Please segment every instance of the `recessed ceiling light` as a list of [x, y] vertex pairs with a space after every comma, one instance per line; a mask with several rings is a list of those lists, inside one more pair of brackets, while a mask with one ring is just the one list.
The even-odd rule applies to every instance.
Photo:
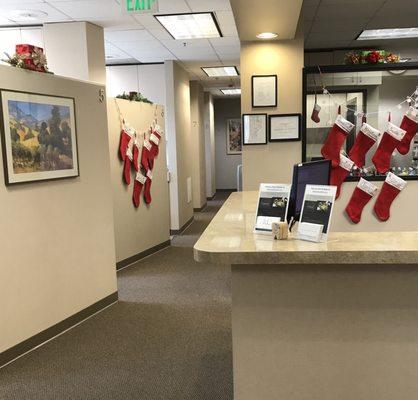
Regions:
[[235, 88], [237, 89], [221, 89], [220, 91], [225, 95], [241, 95], [241, 89], [239, 88]]
[[414, 38], [418, 38], [418, 27], [413, 28], [402, 28], [388, 29], [384, 29], [364, 30], [357, 38], [357, 40], [364, 40], [391, 39]]
[[239, 76], [239, 72], [235, 66], [223, 66], [219, 67], [202, 67], [202, 69], [206, 74], [207, 76], [212, 77], [222, 77]]
[[48, 13], [44, 12], [45, 11], [33, 10], [14, 10], [9, 14], [9, 18], [14, 21], [25, 22], [36, 21], [43, 18], [48, 16]]
[[155, 17], [170, 34], [174, 39], [179, 40], [203, 38], [211, 38], [222, 37], [222, 34], [215, 16], [213, 12], [207, 12], [203, 13], [191, 13], [177, 14], [155, 15]]
[[257, 38], [262, 39], [274, 39], [278, 37], [278, 35], [277, 33], [269, 32], [264, 32], [257, 35]]

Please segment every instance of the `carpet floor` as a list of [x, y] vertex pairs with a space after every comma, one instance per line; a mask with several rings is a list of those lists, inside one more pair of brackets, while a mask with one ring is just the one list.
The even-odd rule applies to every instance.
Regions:
[[0, 370], [0, 400], [59, 400], [63, 399], [80, 400], [128, 400], [132, 399], [141, 400], [233, 400], [230, 277], [230, 269], [225, 266], [196, 263], [193, 259], [193, 245], [218, 210], [227, 195], [219, 192], [206, 209], [195, 215], [195, 222], [180, 236], [174, 237], [171, 246], [119, 272], [118, 279], [120, 301], [78, 326]]

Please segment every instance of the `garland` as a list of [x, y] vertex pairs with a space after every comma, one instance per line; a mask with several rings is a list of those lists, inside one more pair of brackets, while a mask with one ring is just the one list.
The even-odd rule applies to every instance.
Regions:
[[128, 92], [130, 93], [123, 92], [123, 94], [116, 96], [116, 98], [121, 99], [132, 101], [141, 102], [149, 104], [153, 104], [150, 100], [145, 97], [140, 93], [136, 92]]

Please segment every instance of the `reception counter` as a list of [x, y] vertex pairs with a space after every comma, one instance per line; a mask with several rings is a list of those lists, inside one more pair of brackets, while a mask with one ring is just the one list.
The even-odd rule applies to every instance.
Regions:
[[258, 192], [233, 193], [195, 245], [194, 252], [196, 261], [231, 264], [232, 274], [232, 323], [235, 400], [341, 400], [412, 400], [418, 397], [418, 232], [330, 233], [328, 243], [314, 243], [295, 240], [276, 241], [269, 235], [254, 234], [253, 229]]

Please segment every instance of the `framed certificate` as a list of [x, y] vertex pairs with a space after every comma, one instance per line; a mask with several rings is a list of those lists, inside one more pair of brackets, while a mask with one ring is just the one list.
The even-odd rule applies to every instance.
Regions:
[[277, 107], [277, 103], [278, 81], [277, 75], [259, 75], [255, 76], [252, 76], [252, 108], [273, 107]]
[[244, 145], [256, 145], [267, 144], [267, 114], [244, 114], [242, 118], [243, 142]]
[[301, 141], [301, 114], [281, 114], [279, 115], [269, 115], [269, 142], [288, 141]]

